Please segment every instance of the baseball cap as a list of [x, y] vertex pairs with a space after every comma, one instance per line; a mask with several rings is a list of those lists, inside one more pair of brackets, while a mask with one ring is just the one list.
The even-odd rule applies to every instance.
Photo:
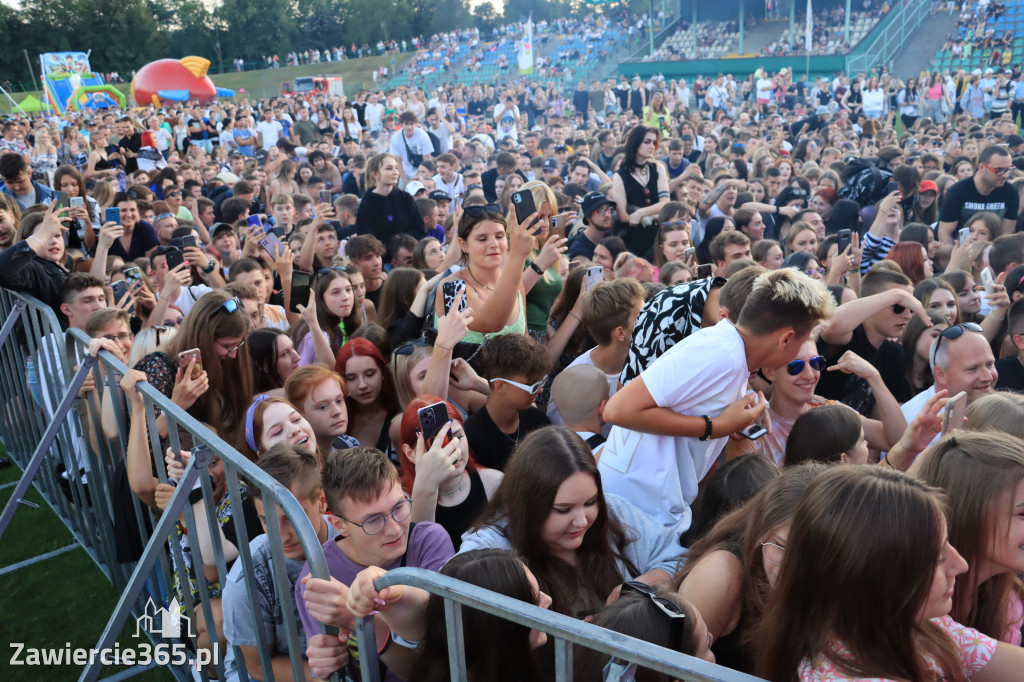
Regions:
[[556, 153], [559, 152], [563, 152], [568, 151], [568, 150], [567, 146], [563, 144], [560, 144], [555, 146], [554, 150]]
[[239, 181], [238, 176], [231, 172], [227, 171], [223, 171], [216, 176], [221, 181], [228, 185], [233, 185]]
[[930, 191], [938, 193], [938, 189], [937, 185], [934, 181], [930, 180], [921, 180], [919, 187], [919, 193]]
[[557, 171], [559, 167], [559, 162], [555, 159], [544, 159], [542, 166], [542, 170], [547, 171]]
[[211, 240], [215, 240], [222, 234], [226, 232], [234, 233], [234, 229], [230, 224], [221, 222], [214, 225], [213, 229], [211, 231]]
[[405, 191], [411, 195], [415, 196], [416, 193], [426, 188], [420, 181], [413, 181], [406, 184]]
[[594, 211], [606, 204], [612, 204], [616, 203], [599, 192], [593, 191], [584, 195], [581, 204], [581, 213], [584, 220]]
[[450, 202], [452, 199], [444, 190], [435, 189], [428, 194], [428, 198], [435, 201], [445, 201]]

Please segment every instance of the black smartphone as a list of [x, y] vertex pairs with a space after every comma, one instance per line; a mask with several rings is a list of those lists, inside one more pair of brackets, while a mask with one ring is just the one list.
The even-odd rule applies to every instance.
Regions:
[[184, 254], [179, 250], [171, 250], [166, 252], [165, 257], [168, 270], [169, 272], [181, 264], [185, 262]]
[[189, 235], [181, 237], [182, 244], [182, 248], [189, 247], [197, 248], [198, 244], [195, 235]]
[[[438, 402], [419, 409], [417, 413], [420, 425], [420, 429], [424, 439], [425, 447], [430, 448], [435, 438], [440, 431], [450, 420], [445, 402]], [[447, 436], [444, 443], [447, 443], [448, 438]]]
[[292, 277], [289, 308], [291, 312], [300, 313], [297, 305], [307, 306], [309, 303], [311, 274], [301, 271], [293, 271]]
[[120, 208], [116, 207], [105, 208], [104, 217], [104, 223], [115, 223], [119, 225], [121, 224], [121, 217]]
[[58, 208], [66, 208], [70, 207], [70, 200], [69, 196], [67, 192], [61, 191], [57, 191], [58, 201]]
[[168, 246], [177, 248], [179, 250], [183, 248], [183, 242], [181, 237], [171, 237], [168, 242]]
[[740, 434], [746, 438], [752, 440], [756, 440], [767, 434], [768, 430], [764, 426], [755, 423], [740, 431]]
[[[528, 190], [524, 191], [515, 191], [511, 196], [517, 219], [520, 225], [525, 225], [526, 219], [537, 212], [532, 192]], [[533, 224], [525, 226], [529, 229], [533, 228]]]
[[709, 264], [703, 264], [697, 266], [697, 279], [701, 279], [710, 278], [712, 275], [712, 266]]
[[890, 194], [899, 190], [898, 182], [890, 181], [887, 186], [886, 193]]
[[851, 243], [852, 239], [852, 234], [850, 229], [842, 229], [838, 231], [838, 244], [837, 242], [838, 249], [837, 253], [840, 254], [844, 253]]
[[[442, 283], [442, 288], [444, 309], [445, 315], [449, 311], [460, 291], [466, 293], [466, 282], [460, 278]], [[465, 311], [468, 307], [467, 297], [464, 294], [459, 306], [459, 312]]]
[[123, 280], [118, 280], [111, 283], [111, 287], [113, 296], [113, 301], [115, 305], [124, 297], [128, 290], [128, 285], [127, 281], [122, 279]]

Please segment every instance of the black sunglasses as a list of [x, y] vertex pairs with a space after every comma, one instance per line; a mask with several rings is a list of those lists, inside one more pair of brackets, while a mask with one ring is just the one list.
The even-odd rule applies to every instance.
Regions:
[[670, 643], [678, 643], [682, 641], [682, 629], [685, 619], [685, 615], [677, 603], [666, 597], [658, 594], [655, 588], [641, 581], [623, 581], [621, 592], [627, 592], [631, 591], [648, 597], [653, 604], [671, 621]]
[[478, 217], [487, 213], [502, 215], [502, 210], [500, 205], [495, 203], [490, 203], [485, 205], [478, 205], [468, 206], [464, 208], [464, 212], [471, 217]]
[[804, 369], [805, 365], [809, 364], [812, 369], [819, 372], [825, 368], [826, 364], [826, 357], [818, 355], [805, 360], [801, 359], [795, 359], [787, 364], [787, 371], [790, 376], [798, 376]]
[[394, 354], [396, 356], [400, 356], [411, 355], [417, 347], [425, 347], [428, 345], [426, 337], [419, 337], [413, 341], [404, 344], [395, 349]]
[[975, 323], [962, 323], [948, 327], [942, 331], [936, 340], [932, 353], [932, 366], [935, 366], [939, 349], [943, 339], [955, 340], [963, 335], [965, 331], [969, 331], [979, 333], [984, 333], [983, 327]]

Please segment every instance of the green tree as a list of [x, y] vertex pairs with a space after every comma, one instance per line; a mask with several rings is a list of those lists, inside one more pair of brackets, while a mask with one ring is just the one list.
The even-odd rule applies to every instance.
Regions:
[[221, 42], [224, 55], [229, 58], [241, 56], [251, 59], [274, 54], [282, 56], [294, 47], [299, 33], [296, 10], [295, 6], [287, 0], [224, 0], [218, 13], [227, 24], [227, 29]]
[[490, 35], [494, 28], [501, 22], [503, 18], [497, 11], [494, 4], [491, 0], [487, 0], [477, 5], [473, 10], [473, 23], [480, 31], [482, 35]]

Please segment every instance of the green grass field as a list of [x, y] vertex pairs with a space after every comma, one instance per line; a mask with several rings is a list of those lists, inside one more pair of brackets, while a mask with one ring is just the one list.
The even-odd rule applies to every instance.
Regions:
[[[374, 57], [275, 69], [269, 69], [211, 75], [213, 82], [219, 87], [234, 89], [238, 98], [245, 96], [258, 99], [280, 94], [281, 83], [290, 81], [296, 77], [322, 75], [341, 76], [344, 80], [346, 94], [350, 96], [363, 87], [372, 85], [372, 73], [382, 65], [386, 65], [391, 72], [391, 56]], [[6, 97], [0, 97], [0, 112], [8, 113], [14, 108]], [[19, 102], [31, 94], [41, 99], [41, 92], [11, 93], [15, 101]], [[130, 93], [130, 82], [114, 86], [127, 95]], [[400, 67], [408, 57], [408, 53], [398, 57], [396, 66]]]
[[[8, 664], [14, 651], [7, 645], [17, 641], [34, 648], [90, 648], [95, 646], [115, 606], [119, 595], [83, 549], [78, 548], [0, 576], [0, 613], [4, 614], [2, 627], [4, 650], [0, 655], [0, 669], [5, 670], [4, 679], [31, 682], [36, 680], [59, 681], [77, 679], [81, 671], [77, 666], [15, 667]], [[0, 569], [74, 543], [73, 537], [35, 490], [31, 488], [26, 499], [40, 505], [38, 509], [20, 505], [8, 529], [0, 541]], [[122, 649], [134, 648], [141, 641], [133, 637], [135, 624], [131, 618], [118, 639]], [[132, 679], [150, 682], [173, 681], [173, 676], [165, 670], [154, 668]], [[16, 481], [22, 473], [15, 467], [0, 470], [0, 486]], [[0, 509], [14, 491], [14, 485], [0, 489]], [[106, 667], [101, 676], [112, 675], [122, 668]]]

